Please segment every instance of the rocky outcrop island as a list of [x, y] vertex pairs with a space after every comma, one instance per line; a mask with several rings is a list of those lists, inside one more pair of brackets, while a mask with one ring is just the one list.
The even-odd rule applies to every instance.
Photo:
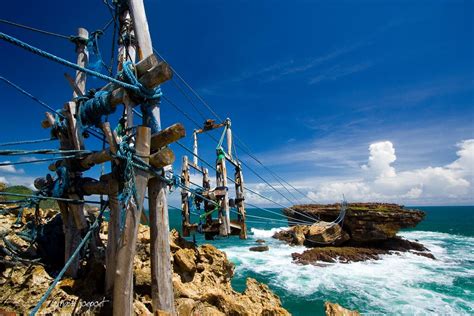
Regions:
[[338, 223], [333, 222], [340, 215], [341, 204], [324, 205], [316, 204], [296, 205], [283, 211], [291, 224], [297, 221], [307, 222], [309, 218], [314, 218], [318, 222], [312, 225], [293, 225], [288, 229], [277, 232], [273, 237], [293, 245], [303, 245], [310, 248], [302, 253], [292, 253], [294, 263], [301, 264], [315, 264], [319, 265], [325, 262], [340, 262], [344, 263], [374, 259], [379, 259], [380, 255], [401, 252], [409, 252], [434, 259], [434, 257], [425, 246], [415, 241], [409, 241], [396, 235], [401, 229], [414, 227], [424, 219], [425, 215], [424, 211], [407, 209], [397, 204], [381, 203], [351, 203], [347, 205], [344, 219]]

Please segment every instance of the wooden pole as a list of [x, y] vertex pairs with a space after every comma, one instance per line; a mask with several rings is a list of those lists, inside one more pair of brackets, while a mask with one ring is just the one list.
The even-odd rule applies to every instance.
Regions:
[[151, 240], [151, 277], [152, 303], [154, 315], [158, 309], [166, 311], [173, 314], [175, 313], [173, 288], [172, 283], [172, 275], [171, 258], [169, 242], [169, 231], [164, 229], [158, 229], [158, 222], [163, 227], [169, 227], [168, 208], [166, 193], [166, 188], [164, 182], [160, 179], [155, 177], [150, 180], [149, 185], [149, 204], [150, 214], [151, 232], [150, 236]]
[[227, 151], [230, 158], [232, 158], [232, 138], [231, 123], [229, 119], [227, 119], [227, 127], [226, 131], [227, 143]]
[[[172, 278], [172, 270], [162, 266], [159, 270], [162, 273], [152, 276], [151, 284], [156, 290], [152, 291], [153, 313], [157, 314], [159, 309], [172, 314], [176, 314], [174, 306], [174, 300], [173, 287], [171, 282]], [[153, 48], [144, 6], [143, 0], [129, 0], [129, 7], [132, 15], [139, 48], [139, 60], [153, 54]], [[166, 248], [159, 251], [155, 251], [151, 257], [151, 261], [153, 266], [161, 264], [170, 264], [171, 259], [169, 251], [169, 224], [167, 218], [158, 217], [156, 221], [150, 224], [151, 236], [155, 236], [158, 240], [151, 239], [151, 244]], [[150, 209], [150, 213], [160, 214], [167, 213], [166, 184], [160, 179], [150, 182], [149, 189], [149, 196], [156, 196], [156, 206], [153, 202], [154, 211]], [[150, 112], [160, 131], [161, 125], [160, 110], [157, 103], [150, 105]], [[156, 210], [161, 205], [162, 209]], [[145, 118], [146, 121], [151, 118]]]
[[[202, 185], [204, 189], [205, 190], [209, 191], [211, 188], [211, 184], [209, 174], [209, 172], [207, 168], [203, 168], [203, 180]], [[214, 205], [212, 205], [207, 199], [205, 200], [204, 201], [204, 212], [208, 212], [214, 209]], [[210, 213], [210, 214], [206, 216], [206, 226], [208, 226], [212, 225], [212, 213]], [[213, 238], [205, 234], [205, 239], [208, 240]]]
[[[121, 70], [124, 62], [128, 60], [134, 63], [136, 58], [135, 31], [133, 25], [131, 16], [130, 11], [126, 9], [122, 13], [120, 17], [120, 29], [119, 50], [118, 54], [119, 58], [119, 70]], [[130, 127], [133, 126], [133, 105], [127, 97], [123, 101], [125, 106], [126, 120], [126, 127]]]
[[[181, 188], [181, 195], [182, 217], [182, 232], [184, 237], [190, 237], [189, 224], [189, 197], [190, 193], [185, 188]], [[189, 167], [188, 160], [188, 156], [183, 156], [181, 176], [181, 180], [184, 187], [189, 187], [190, 183]]]
[[108, 192], [110, 216], [108, 224], [107, 246], [106, 251], [106, 265], [105, 288], [105, 293], [107, 297], [111, 297], [113, 294], [114, 283], [116, 268], [116, 257], [120, 233], [121, 213], [118, 199], [119, 189], [118, 181], [115, 177], [115, 172], [101, 177], [101, 181], [107, 181], [108, 187]]
[[[80, 231], [88, 227], [84, 214], [83, 204], [74, 204], [58, 203], [61, 212], [63, 217], [63, 222], [65, 233], [65, 259], [67, 261], [79, 244], [81, 239]], [[80, 132], [79, 127], [76, 123], [76, 102], [68, 102], [65, 106], [65, 112], [68, 123], [68, 134], [60, 136], [61, 149], [83, 149], [82, 136]], [[86, 45], [88, 37], [88, 31], [83, 28], [79, 28], [76, 42], [77, 64], [82, 67], [86, 67], [88, 62], [88, 54]], [[85, 95], [86, 85], [86, 74], [77, 70], [75, 78], [75, 84], [81, 93]], [[79, 256], [77, 256], [67, 270], [66, 275], [76, 278], [79, 268]], [[69, 174], [70, 178], [80, 177], [80, 173], [72, 172], [70, 163], [66, 160], [66, 164], [70, 170]], [[78, 194], [68, 194], [67, 198], [76, 199], [83, 199]], [[73, 97], [79, 96], [74, 90]]]
[[193, 134], [193, 164], [196, 166], [198, 166], [198, 143], [196, 129]]
[[[76, 42], [77, 65], [84, 67], [88, 64], [89, 55], [87, 49], [87, 41], [89, 37], [89, 32], [83, 28], [79, 28], [77, 37]], [[83, 96], [85, 94], [86, 86], [86, 73], [80, 71], [76, 71], [75, 80], [75, 86], [81, 91]], [[74, 98], [80, 95], [74, 90], [73, 96]]]
[[[133, 268], [134, 258], [136, 251], [136, 243], [141, 214], [148, 180], [148, 173], [135, 167], [135, 183], [137, 199], [131, 198], [129, 202], [126, 206], [126, 216], [124, 228], [120, 238], [120, 242], [117, 254], [116, 268], [113, 293], [113, 307], [114, 315], [133, 315]], [[136, 143], [135, 147], [137, 155], [146, 163], [148, 163], [148, 157], [150, 153], [150, 140], [151, 136], [150, 129], [146, 127], [138, 126], [136, 132]]]
[[235, 180], [236, 200], [236, 204], [238, 212], [238, 219], [240, 226], [241, 230], [239, 235], [240, 239], [247, 239], [246, 221], [246, 215], [244, 203], [244, 183], [243, 174], [241, 169], [240, 164], [235, 170]]
[[[222, 236], [227, 236], [231, 234], [230, 225], [230, 211], [228, 197], [228, 191], [226, 188], [224, 195], [221, 199], [219, 214], [219, 224], [220, 222], [219, 234]], [[227, 178], [226, 161], [225, 157], [220, 157], [222, 158], [218, 158], [216, 165], [216, 183], [217, 187], [227, 188]]]

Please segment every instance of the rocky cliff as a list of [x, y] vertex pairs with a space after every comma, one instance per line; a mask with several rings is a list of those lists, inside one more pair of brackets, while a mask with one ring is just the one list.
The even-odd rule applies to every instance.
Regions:
[[[425, 218], [425, 214], [423, 211], [406, 209], [402, 206], [396, 204], [380, 203], [349, 203], [347, 209], [346, 215], [343, 224], [343, 230], [349, 234], [351, 240], [363, 242], [372, 241], [383, 240], [394, 237], [400, 229], [414, 227]], [[302, 220], [308, 220], [302, 214], [320, 219], [320, 220], [329, 222], [336, 219], [340, 210], [340, 204], [323, 205], [313, 204], [296, 205], [289, 209], [284, 209], [284, 214], [290, 217]]]
[[[174, 273], [173, 280], [176, 307], [179, 315], [290, 315], [282, 308], [280, 300], [267, 286], [251, 278], [247, 278], [246, 289], [241, 293], [235, 291], [230, 284], [234, 271], [234, 265], [228, 261], [225, 253], [210, 245], [196, 246], [180, 237], [176, 231], [171, 231], [170, 238]], [[15, 215], [0, 215], [0, 286], [0, 314], [8, 312], [27, 314], [36, 304], [49, 286], [60, 267], [45, 263], [39, 252], [40, 246], [35, 243], [31, 244], [20, 238], [11, 227], [16, 219]], [[81, 314], [90, 315], [110, 313], [110, 301], [103, 296], [104, 273], [103, 253], [82, 261], [80, 277], [76, 280], [65, 278], [59, 283], [41, 309], [40, 313], [61, 314]], [[137, 254], [134, 259], [135, 300], [134, 305], [136, 314], [151, 315], [150, 280], [150, 253], [149, 249], [150, 235], [148, 227], [141, 224], [138, 237]], [[54, 212], [50, 212], [45, 228], [50, 231], [61, 231], [60, 217]], [[102, 242], [106, 242], [107, 223], [103, 223], [99, 235]], [[51, 248], [59, 248], [54, 245], [62, 239], [55, 235], [54, 240], [49, 240]], [[60, 262], [64, 254], [58, 254], [55, 259]], [[12, 254], [9, 247], [14, 247], [17, 252]]]

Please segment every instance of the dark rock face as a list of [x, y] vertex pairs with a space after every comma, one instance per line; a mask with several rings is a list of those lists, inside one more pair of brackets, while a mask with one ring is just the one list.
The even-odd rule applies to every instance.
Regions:
[[[403, 228], [415, 227], [418, 223], [424, 219], [425, 213], [419, 210], [408, 210], [397, 204], [379, 203], [351, 203], [348, 206], [342, 229], [349, 234], [351, 240], [363, 242], [384, 240], [395, 237], [396, 233]], [[340, 208], [340, 204], [325, 205], [311, 204], [305, 205], [297, 205], [292, 207], [292, 210], [288, 209], [284, 210], [285, 215], [301, 220], [305, 220], [304, 216], [293, 211], [294, 210], [305, 215], [320, 218], [320, 220], [329, 222], [337, 218]]]
[[252, 251], [257, 252], [261, 252], [268, 251], [269, 249], [269, 247], [265, 245], [261, 245], [263, 246], [258, 246], [250, 247], [249, 250]]
[[399, 237], [395, 237], [379, 242], [374, 242], [362, 244], [360, 243], [353, 243], [343, 247], [324, 247], [308, 249], [302, 253], [293, 253], [292, 256], [294, 263], [305, 265], [311, 264], [315, 264], [318, 262], [327, 262], [331, 263], [336, 262], [346, 263], [369, 260], [376, 260], [380, 259], [380, 255], [401, 252], [410, 252], [433, 259], [435, 258], [422, 244], [406, 240]]

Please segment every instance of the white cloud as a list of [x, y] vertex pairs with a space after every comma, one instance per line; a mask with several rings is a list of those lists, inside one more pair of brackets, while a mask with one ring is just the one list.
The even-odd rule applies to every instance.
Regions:
[[368, 164], [362, 166], [362, 169], [369, 171], [376, 176], [383, 178], [388, 177], [393, 177], [396, 175], [395, 170], [391, 165], [396, 159], [395, 150], [392, 143], [389, 141], [384, 141], [369, 145], [369, 150], [370, 154]]
[[349, 200], [366, 201], [374, 201], [420, 202], [441, 201], [454, 203], [465, 201], [472, 201], [473, 197], [474, 159], [474, 138], [458, 143], [457, 159], [453, 162], [444, 166], [428, 167], [397, 172], [392, 165], [397, 159], [393, 145], [390, 141], [386, 141], [374, 143], [369, 146], [369, 159], [367, 164], [362, 166], [364, 173], [362, 179], [347, 181], [339, 181], [323, 184], [317, 189], [309, 191], [308, 196], [314, 199], [325, 201], [339, 199], [343, 193]]
[[[16, 169], [14, 165], [6, 165], [4, 166], [0, 166], [0, 172], [7, 173], [24, 174], [24, 170], [22, 169]], [[10, 161], [3, 161], [3, 163], [10, 163]]]

